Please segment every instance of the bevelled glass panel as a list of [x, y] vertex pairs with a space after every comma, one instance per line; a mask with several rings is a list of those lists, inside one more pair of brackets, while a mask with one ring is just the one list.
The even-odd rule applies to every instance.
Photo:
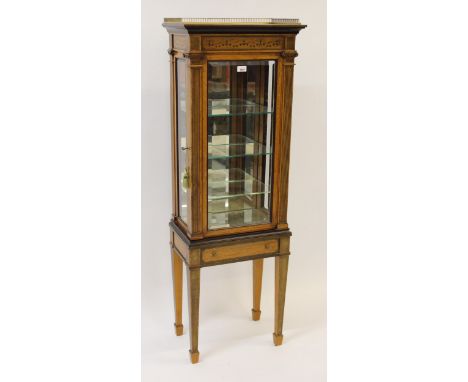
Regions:
[[177, 79], [177, 129], [178, 151], [178, 195], [179, 217], [185, 222], [187, 222], [188, 210], [188, 199], [187, 195], [188, 183], [188, 177], [186, 159], [187, 138], [186, 113], [186, 60], [181, 59], [177, 59], [176, 71]]
[[228, 228], [271, 223], [271, 204], [275, 103], [275, 72], [276, 62], [272, 60], [260, 60], [256, 61], [209, 61], [208, 67], [208, 229]]

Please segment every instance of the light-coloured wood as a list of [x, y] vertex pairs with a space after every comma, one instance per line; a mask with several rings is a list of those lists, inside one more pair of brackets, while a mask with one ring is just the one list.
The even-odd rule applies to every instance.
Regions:
[[188, 59], [188, 77], [187, 98], [186, 102], [187, 108], [187, 140], [189, 149], [186, 150], [189, 170], [189, 180], [188, 197], [189, 209], [188, 226], [191, 238], [196, 239], [202, 237], [202, 193], [203, 183], [202, 185], [203, 136], [204, 114], [207, 113], [203, 110], [204, 96], [204, 71], [205, 63], [203, 54], [193, 53], [184, 54]]
[[182, 313], [182, 302], [183, 268], [183, 263], [181, 258], [172, 249], [172, 266], [173, 288], [174, 304], [175, 318], [175, 322], [174, 324], [176, 335], [179, 336], [183, 334]]
[[294, 50], [295, 48], [295, 35], [288, 35], [285, 40], [285, 49]]
[[247, 257], [255, 255], [276, 253], [279, 247], [278, 240], [274, 238], [274, 240], [259, 241], [250, 243], [229, 245], [226, 246], [210, 248], [202, 250], [202, 258], [203, 262], [207, 263], [232, 259], [235, 258]]
[[173, 243], [175, 247], [178, 251], [185, 259], [187, 262], [189, 258], [189, 249], [186, 243], [176, 234], [174, 236]]
[[284, 96], [282, 102], [281, 146], [279, 172], [279, 189], [278, 191], [281, 202], [279, 205], [278, 214], [278, 223], [287, 227], [288, 186], [289, 176], [290, 148], [291, 134], [292, 103], [293, 99], [293, 84], [294, 62], [294, 55], [285, 57], [283, 68], [284, 82], [283, 86], [284, 92]]
[[190, 354], [190, 359], [192, 364], [195, 364], [199, 362], [199, 353], [198, 351], [194, 352], [190, 350], [189, 352]]
[[275, 346], [279, 346], [282, 345], [283, 339], [283, 335], [276, 335], [274, 332], [273, 335], [273, 341]]
[[192, 363], [197, 363], [199, 358], [198, 343], [199, 315], [200, 284], [200, 268], [192, 268], [187, 267], [187, 276], [188, 298], [189, 319], [190, 323], [189, 327], [190, 337], [190, 354]]
[[200, 35], [190, 35], [190, 50], [193, 51], [201, 51], [201, 42], [202, 36]]
[[253, 265], [253, 298], [252, 319], [257, 322], [260, 318], [261, 312], [260, 307], [261, 299], [262, 281], [263, 267], [264, 259], [257, 259], [252, 261]]
[[185, 50], [189, 49], [189, 36], [187, 35], [182, 35], [174, 34], [173, 41], [173, 48], [179, 50]]
[[274, 316], [275, 320], [273, 337], [275, 346], [282, 345], [283, 335], [282, 331], [283, 327], [284, 310], [286, 289], [287, 277], [289, 255], [284, 255], [275, 257], [275, 312]]
[[[179, 227], [175, 220], [170, 225], [173, 236], [171, 242], [176, 244], [174, 247], [190, 268], [210, 266], [240, 261], [254, 260], [258, 258], [265, 258], [280, 255], [289, 255], [289, 240], [291, 235], [289, 231], [280, 231], [248, 233], [239, 237], [233, 236], [226, 238], [225, 237], [196, 240], [188, 240], [190, 239], [183, 229]], [[188, 260], [175, 246], [187, 249], [189, 253]], [[213, 251], [216, 252], [213, 257]]]
[[284, 236], [280, 238], [280, 246], [279, 250], [280, 254], [290, 254], [290, 237], [288, 236]]
[[190, 250], [189, 262], [189, 266], [192, 267], [199, 267], [201, 264], [201, 249], [199, 248], [194, 248]]

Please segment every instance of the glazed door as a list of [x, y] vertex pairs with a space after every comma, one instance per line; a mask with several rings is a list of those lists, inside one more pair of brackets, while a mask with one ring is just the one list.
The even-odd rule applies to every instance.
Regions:
[[209, 231], [242, 227], [272, 224], [273, 163], [275, 120], [276, 70], [277, 60], [250, 60], [248, 61], [208, 61], [207, 66], [208, 95], [207, 134], [207, 227]]
[[188, 200], [188, 193], [189, 183], [187, 154], [186, 151], [188, 148], [187, 113], [187, 69], [187, 64], [185, 59], [177, 59], [176, 64], [176, 92], [177, 102], [176, 106], [177, 138], [177, 179], [178, 217], [184, 224], [188, 224], [188, 209], [189, 205]]

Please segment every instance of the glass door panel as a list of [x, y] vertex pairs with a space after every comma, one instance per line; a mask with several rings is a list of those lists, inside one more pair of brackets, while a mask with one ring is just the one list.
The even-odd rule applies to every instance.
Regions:
[[208, 230], [262, 224], [271, 222], [271, 202], [275, 99], [275, 72], [276, 62], [272, 60], [262, 60], [258, 61], [208, 61]]
[[182, 59], [177, 59], [177, 65], [176, 69], [177, 79], [177, 129], [178, 151], [178, 161], [177, 165], [178, 169], [178, 195], [179, 217], [187, 224], [188, 208], [188, 196], [187, 192], [188, 186], [188, 173], [186, 159], [187, 140], [186, 91], [186, 60]]

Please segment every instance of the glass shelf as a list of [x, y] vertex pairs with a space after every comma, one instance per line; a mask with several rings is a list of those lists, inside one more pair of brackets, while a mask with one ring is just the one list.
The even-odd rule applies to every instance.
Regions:
[[233, 98], [229, 98], [225, 99], [208, 99], [208, 117], [232, 116], [253, 115], [262, 115], [271, 114], [275, 111], [270, 107], [254, 103], [250, 101]]
[[262, 206], [262, 201], [270, 192], [263, 183], [259, 181], [241, 169], [208, 170], [208, 225], [210, 229], [217, 228], [223, 228], [266, 223], [270, 221], [269, 211]]
[[243, 171], [242, 169], [232, 169], [208, 170], [208, 201], [235, 198], [241, 196], [252, 196], [256, 195], [269, 194], [270, 190], [265, 185], [265, 184]]
[[208, 213], [211, 214], [227, 213], [234, 212], [243, 211], [253, 209], [253, 205], [251, 200], [246, 196], [242, 195], [240, 196], [235, 196], [232, 198], [225, 199], [211, 200], [208, 205]]
[[229, 208], [225, 211], [208, 213], [208, 225], [209, 229], [214, 229], [245, 226], [248, 225], [264, 224], [270, 222], [269, 211], [265, 208], [254, 208], [252, 207], [248, 209], [238, 210], [229, 210]]
[[259, 143], [252, 139], [242, 135], [233, 134], [231, 135], [218, 135], [208, 136], [208, 159], [228, 158], [249, 156], [262, 155], [270, 155], [271, 153], [266, 146]]

